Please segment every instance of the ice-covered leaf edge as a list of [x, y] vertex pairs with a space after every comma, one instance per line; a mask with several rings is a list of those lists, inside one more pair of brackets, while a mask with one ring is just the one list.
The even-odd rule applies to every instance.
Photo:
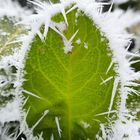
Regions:
[[33, 13], [27, 9], [25, 9], [21, 8], [21, 7], [18, 3], [11, 0], [3, 0], [5, 1], [1, 1], [0, 8], [0, 18], [4, 16], [12, 17], [21, 18], [25, 17], [30, 14]]
[[[139, 72], [135, 78], [134, 76], [130, 77], [131, 74], [132, 76], [133, 70], [130, 69], [130, 64], [126, 59], [126, 57], [128, 54], [127, 50], [124, 49], [124, 46], [127, 46], [130, 38], [132, 37], [128, 35], [124, 39], [124, 35], [123, 33], [121, 41], [120, 39], [120, 34], [119, 36], [117, 41], [116, 41], [117, 35], [118, 32], [119, 34], [121, 30], [124, 29], [124, 28], [120, 26], [120, 29], [118, 28], [117, 32], [111, 29], [110, 31], [110, 27], [110, 23], [116, 22], [116, 20], [117, 18], [112, 19], [111, 14], [112, 13], [108, 13], [107, 17], [111, 17], [109, 21], [108, 19], [108, 24], [106, 22], [105, 25], [101, 24], [105, 19], [103, 21], [103, 17], [107, 15], [100, 15], [100, 19], [99, 17], [99, 13], [92, 15], [89, 14], [94, 13], [92, 12], [91, 12], [89, 7], [87, 6], [88, 4], [92, 7], [88, 2], [90, 2], [91, 1], [87, 1], [87, 3], [82, 2], [74, 1], [82, 7], [79, 8], [88, 13], [88, 15], [92, 16], [93, 20], [94, 19], [98, 26], [100, 26], [103, 32], [105, 32], [107, 37], [109, 38], [110, 42], [110, 47], [114, 53], [115, 54], [116, 52], [116, 55], [113, 59], [116, 64], [116, 62], [122, 67], [118, 70], [117, 68], [116, 71], [117, 71], [119, 76], [120, 76], [121, 88], [122, 95], [120, 96], [123, 96], [122, 100], [124, 100], [124, 96], [127, 97], [128, 91], [130, 89], [126, 88], [126, 84], [128, 87], [130, 83], [128, 83], [129, 80], [133, 80], [139, 78], [137, 77]], [[125, 117], [122, 114], [122, 110], [126, 110], [124, 101], [121, 101], [120, 107], [119, 118], [120, 116], [119, 120], [123, 121]], [[42, 11], [39, 8], [39, 14], [41, 14], [43, 16], [42, 12], [45, 14], [45, 10], [44, 10], [45, 8], [48, 14], [48, 8], [44, 6]], [[45, 19], [44, 24], [45, 22], [46, 26], [48, 25], [46, 21], [47, 21], [46, 18], [42, 18], [40, 19]], [[117, 46], [116, 48], [115, 45], [118, 46], [118, 44], [121, 44], [121, 46], [119, 50]], [[89, 8], [88, 10], [86, 9], [85, 8], [84, 4]], [[99, 5], [98, 6], [93, 5], [94, 8], [96, 9]], [[41, 7], [44, 5], [40, 5], [42, 3], [38, 3], [40, 7]], [[125, 60], [126, 61], [122, 63], [121, 59]], [[120, 51], [121, 52], [125, 52], [124, 53], [120, 55]], [[60, 8], [56, 9], [61, 11], [63, 9], [58, 9]], [[115, 34], [113, 37], [112, 35], [115, 33]], [[114, 26], [114, 23], [113, 24], [113, 26], [111, 26], [112, 27]], [[107, 26], [108, 25], [109, 25], [108, 29]], [[125, 94], [124, 94], [124, 90], [125, 90]], [[107, 137], [109, 136], [105, 136], [103, 137]], [[109, 29], [109, 33], [108, 31]], [[118, 53], [119, 55], [117, 55]], [[119, 63], [118, 61], [119, 59]], [[126, 72], [127, 70], [127, 74]], [[122, 137], [121, 135], [120, 137]], [[65, 5], [65, 2], [64, 3]], [[54, 10], [53, 11], [54, 13]], [[40, 24], [41, 26], [41, 23]], [[110, 34], [111, 33], [113, 34]], [[116, 42], [116, 45], [115, 43]]]
[[[15, 82], [18, 80], [16, 79], [14, 83], [15, 91], [9, 94], [16, 96], [5, 105], [0, 108], [0, 139], [5, 139], [12, 140], [17, 138], [15, 136], [13, 139], [7, 132], [9, 128], [10, 127], [5, 126], [6, 123], [19, 121], [19, 122], [24, 119], [25, 114], [22, 112], [21, 112], [24, 99], [23, 98], [21, 90], [19, 83]], [[11, 1], [13, 0], [3, 0], [5, 1], [1, 1], [0, 8], [0, 19], [7, 18], [11, 20], [15, 23], [15, 27], [16, 26], [16, 22], [20, 22], [24, 18], [28, 16], [32, 13], [31, 11], [24, 8], [24, 10], [18, 3]], [[9, 72], [9, 67], [13, 66], [18, 69], [19, 69], [19, 59], [21, 55], [19, 52], [20, 48], [14, 48], [10, 51], [12, 52], [8, 55], [8, 54], [1, 56], [0, 57], [0, 69], [4, 69], [5, 71]], [[9, 42], [14, 45], [15, 43], [22, 42], [19, 40], [23, 37], [22, 36], [18, 36], [20, 37], [15, 39], [18, 39], [13, 42]], [[17, 75], [17, 74], [15, 74], [15, 78], [19, 77]], [[21, 84], [23, 81], [23, 79], [21, 79]], [[14, 135], [16, 136], [16, 134]], [[27, 28], [28, 30], [28, 27]]]

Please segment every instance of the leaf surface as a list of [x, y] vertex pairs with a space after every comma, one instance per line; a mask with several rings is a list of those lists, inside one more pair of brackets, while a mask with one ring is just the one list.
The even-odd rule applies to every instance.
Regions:
[[[26, 97], [30, 96], [25, 106], [26, 111], [30, 108], [29, 113], [27, 117], [27, 121], [30, 128], [40, 119], [43, 114], [45, 110], [49, 110], [48, 114], [43, 118], [39, 124], [35, 127], [34, 132], [36, 134], [43, 132], [43, 136], [45, 140], [49, 140], [53, 135], [55, 140], [63, 139], [64, 140], [86, 140], [88, 139], [95, 140], [95, 137], [99, 130], [99, 126], [101, 122], [106, 122], [106, 115], [100, 116], [96, 116], [96, 114], [107, 112], [109, 107], [112, 91], [113, 86], [114, 78], [113, 78], [106, 83], [101, 85], [102, 79], [106, 79], [112, 76], [114, 77], [116, 75], [112, 67], [107, 75], [106, 72], [111, 62], [111, 55], [108, 49], [108, 42], [106, 38], [101, 35], [100, 31], [93, 22], [85, 15], [81, 12], [77, 18], [76, 16], [77, 10], [67, 13], [68, 25], [64, 32], [63, 32], [67, 39], [70, 39], [74, 33], [78, 30], [77, 34], [72, 42], [72, 52], [64, 53], [64, 43], [62, 38], [60, 35], [50, 28], [49, 29], [46, 39], [43, 43], [37, 35], [33, 40], [31, 49], [28, 55], [25, 68], [26, 74], [25, 76], [26, 80], [23, 87], [25, 90], [30, 92], [40, 97], [41, 99], [25, 94]], [[59, 14], [52, 18], [57, 23], [64, 21], [63, 16]], [[61, 128], [61, 132], [59, 131]]]
[[13, 42], [19, 37], [24, 34], [25, 34], [25, 28], [19, 25], [15, 25], [16, 21], [17, 20], [13, 17], [9, 18], [11, 17], [6, 17], [6, 16], [0, 19], [0, 57], [4, 55], [12, 54], [11, 53], [13, 48], [16, 48], [20, 46], [20, 44], [18, 43], [11, 43]]

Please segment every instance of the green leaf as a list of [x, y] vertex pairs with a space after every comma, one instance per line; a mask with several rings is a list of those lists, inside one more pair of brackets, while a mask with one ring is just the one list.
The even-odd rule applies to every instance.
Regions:
[[[15, 17], [5, 17], [7, 16], [0, 18], [0, 60], [2, 56], [5, 56], [13, 53], [12, 49], [21, 47], [20, 46], [20, 43], [11, 43], [14, 41], [19, 37], [24, 34], [26, 33], [25, 28], [19, 25], [15, 26], [16, 21], [17, 22]], [[6, 104], [12, 100], [13, 100], [14, 96], [15, 95], [11, 94], [15, 88], [14, 87], [13, 81], [15, 80], [15, 76], [16, 70], [15, 66], [11, 65], [8, 63], [6, 69], [3, 67], [0, 68], [0, 107], [2, 107], [6, 105]], [[7, 71], [8, 68], [8, 73]]]
[[13, 48], [16, 48], [20, 46], [20, 44], [18, 43], [11, 43], [14, 41], [21, 35], [25, 34], [25, 28], [19, 25], [17, 25], [15, 26], [16, 21], [14, 17], [6, 17], [6, 16], [0, 19], [0, 57], [4, 55], [12, 54], [11, 53]]
[[[79, 30], [76, 36], [73, 41], [72, 45], [74, 46], [71, 53], [65, 54], [64, 51], [64, 44], [61, 36], [50, 28], [49, 29], [46, 39], [43, 43], [37, 35], [33, 40], [31, 49], [28, 55], [26, 62], [25, 71], [26, 71], [25, 78], [26, 80], [23, 87], [26, 91], [30, 92], [40, 97], [41, 99], [26, 94], [29, 98], [25, 106], [26, 110], [30, 109], [27, 119], [29, 127], [32, 127], [42, 116], [45, 110], [49, 110], [48, 113], [34, 129], [34, 134], [37, 134], [43, 132], [43, 136], [45, 140], [49, 140], [53, 134], [55, 140], [63, 139], [64, 140], [85, 140], [89, 139], [94, 140], [96, 135], [99, 131], [100, 123], [107, 122], [106, 115], [96, 116], [96, 114], [107, 112], [109, 107], [112, 91], [113, 86], [114, 78], [102, 85], [102, 78], [105, 79], [109, 78], [111, 76], [116, 77], [113, 66], [108, 73], [107, 75], [106, 72], [111, 62], [111, 54], [108, 48], [108, 42], [106, 38], [101, 35], [100, 30], [96, 26], [94, 22], [81, 12], [79, 16], [76, 19], [76, 15], [77, 9], [68, 14], [67, 17], [69, 25], [64, 32], [64, 34], [69, 40], [75, 32]], [[52, 18], [57, 22], [64, 21], [63, 16], [59, 14]], [[61, 130], [61, 137], [58, 131], [58, 126], [56, 122], [57, 119]], [[82, 40], [80, 44], [75, 43], [78, 39]], [[85, 48], [85, 42], [88, 46], [88, 48]]]
[[[133, 93], [129, 95], [128, 96], [128, 97], [126, 101], [127, 101], [126, 104], [126, 106], [131, 114], [132, 115], [134, 116], [136, 121], [140, 121], [140, 114], [139, 110], [140, 106], [140, 96]], [[134, 58], [130, 61], [137, 61], [137, 63], [132, 64], [131, 67], [137, 72], [139, 72], [140, 70], [140, 61], [139, 63], [140, 58], [134, 57], [136, 58]], [[133, 89], [139, 92], [140, 92], [140, 86], [136, 87], [130, 87]], [[140, 84], [140, 79], [138, 80], [133, 81], [136, 82], [138, 84]], [[134, 115], [135, 113], [135, 117]]]

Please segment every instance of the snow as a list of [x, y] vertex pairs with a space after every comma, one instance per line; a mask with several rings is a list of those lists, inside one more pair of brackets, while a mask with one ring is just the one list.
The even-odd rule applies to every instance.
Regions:
[[59, 136], [61, 139], [61, 134], [62, 130], [61, 130], [59, 122], [59, 118], [57, 117], [55, 117], [55, 121], [57, 126]]
[[40, 99], [42, 98], [33, 93], [26, 90], [22, 90], [22, 92], [35, 97], [39, 99]]
[[129, 1], [130, 0], [114, 0], [114, 3], [121, 4]]
[[100, 116], [109, 114], [116, 113], [118, 112], [115, 110], [110, 110], [112, 111], [100, 113], [95, 115], [96, 116]]
[[84, 43], [84, 48], [88, 49], [88, 44], [86, 43]]
[[74, 39], [78, 32], [78, 29], [72, 36], [68, 41], [66, 37], [64, 39], [63, 37], [64, 46], [65, 44], [64, 53], [68, 54], [66, 53], [72, 52], [72, 47], [73, 49], [72, 43], [73, 39]]
[[33, 126], [32, 127], [31, 129], [32, 133], [33, 131], [37, 126], [44, 118], [45, 116], [46, 118], [46, 116], [49, 112], [49, 110], [45, 110], [43, 114]]
[[22, 8], [16, 3], [11, 0], [1, 0], [0, 3], [0, 17], [6, 16], [10, 17], [9, 16], [11, 17], [15, 16], [19, 18], [21, 17], [25, 17], [27, 15], [31, 14], [31, 11], [30, 11], [26, 9], [26, 10]]
[[112, 60], [106, 72], [107, 75], [113, 65], [113, 61]]
[[[116, 77], [114, 81], [112, 92], [111, 100], [110, 103], [108, 112], [110, 112], [111, 112], [114, 101], [116, 93], [117, 93], [117, 90], [119, 83], [120, 80], [119, 77]], [[109, 114], [110, 114], [111, 113], [109, 113]]]
[[99, 84], [101, 85], [105, 84], [113, 78], [113, 76], [110, 76], [110, 77], [104, 80], [105, 79], [101, 78], [102, 80], [103, 81]]
[[86, 123], [88, 122], [82, 121], [80, 122], [82, 123], [84, 128], [86, 128], [86, 129], [90, 127], [90, 124]]
[[50, 140], [54, 140], [54, 135], [52, 133]]
[[21, 115], [19, 110], [20, 106], [19, 100], [15, 100], [12, 102], [8, 102], [6, 106], [0, 110], [0, 121], [3, 125], [5, 122], [15, 121], [20, 120], [21, 116]]
[[76, 42], [78, 45], [81, 44], [81, 40], [79, 39], [77, 40], [76, 41]]
[[56, 22], [52, 22], [52, 23], [55, 28], [56, 26], [58, 30], [62, 33], [66, 30], [67, 27], [66, 26], [65, 22], [61, 22], [57, 23]]

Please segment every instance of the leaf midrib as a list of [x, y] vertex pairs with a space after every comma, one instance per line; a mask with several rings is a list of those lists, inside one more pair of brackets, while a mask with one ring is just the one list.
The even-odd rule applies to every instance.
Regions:
[[[65, 55], [69, 55], [69, 61], [66, 66], [57, 53], [54, 49], [52, 45], [49, 45], [44, 41], [42, 47], [49, 47], [51, 49], [52, 53], [56, 58], [55, 59], [63, 68], [67, 78], [66, 79], [66, 93], [59, 88], [59, 86], [55, 85], [55, 83], [51, 79], [48, 74], [47, 75], [43, 69], [42, 65], [41, 61], [42, 62], [39, 56], [39, 51], [37, 51], [37, 57], [38, 69], [39, 71], [46, 80], [47, 81], [58, 91], [63, 95], [64, 95], [63, 98], [66, 104], [67, 104], [67, 108], [65, 116], [66, 117], [65, 122], [66, 120], [66, 124], [63, 125], [66, 125], [68, 134], [68, 140], [71, 140], [72, 138], [72, 129], [73, 121], [72, 123], [73, 118], [79, 117], [78, 116], [78, 115], [73, 117], [73, 109], [73, 94], [75, 94], [72, 89], [72, 81], [74, 80], [73, 73], [73, 69], [72, 65], [74, 58], [75, 55], [77, 55], [77, 53], [82, 45], [83, 45], [83, 41], [84, 43], [87, 35], [86, 33], [84, 41], [82, 38], [82, 44], [81, 42], [80, 47], [76, 47], [76, 49], [71, 53], [73, 54], [67, 54]], [[98, 65], [95, 72], [92, 73], [90, 78], [83, 84], [85, 85], [82, 89], [86, 86], [86, 84], [92, 80], [98, 73], [100, 74], [103, 72], [98, 72], [99, 67], [99, 63], [101, 59], [101, 55], [98, 51], [99, 56], [98, 57], [97, 63]], [[94, 34], [96, 37], [97, 44], [94, 47], [98, 49], [97, 52], [99, 49], [99, 45], [100, 45], [98, 36], [96, 32], [94, 32]], [[93, 114], [93, 110], [92, 109], [92, 113], [85, 113], [84, 116], [91, 116]], [[88, 49], [87, 52], [82, 58], [82, 60], [86, 58], [86, 57], [90, 51]], [[51, 34], [50, 37], [50, 44], [53, 42]], [[103, 105], [106, 100], [107, 96], [106, 96], [104, 101], [99, 107]], [[61, 43], [64, 41], [60, 40], [62, 41]], [[87, 23], [86, 26], [87, 28]], [[81, 91], [81, 86], [80, 89]], [[78, 64], [80, 64], [79, 62]], [[96, 108], [95, 109], [96, 111]]]

